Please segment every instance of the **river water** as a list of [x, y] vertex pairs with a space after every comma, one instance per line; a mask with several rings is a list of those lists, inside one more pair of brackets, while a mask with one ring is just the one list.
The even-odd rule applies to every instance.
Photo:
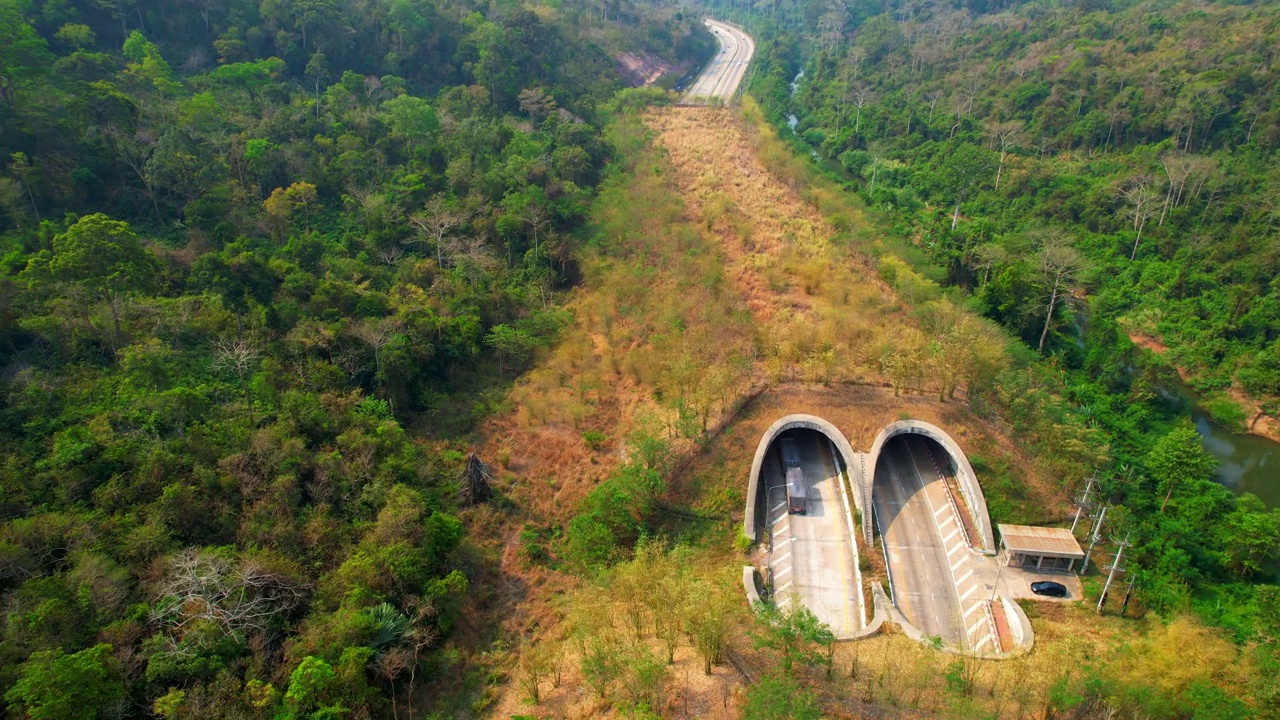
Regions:
[[1208, 412], [1202, 408], [1195, 390], [1178, 381], [1173, 389], [1189, 403], [1192, 417], [1206, 450], [1219, 461], [1219, 481], [1238, 494], [1246, 491], [1258, 496], [1270, 508], [1280, 508], [1280, 444], [1259, 436], [1233, 433], [1214, 422]]

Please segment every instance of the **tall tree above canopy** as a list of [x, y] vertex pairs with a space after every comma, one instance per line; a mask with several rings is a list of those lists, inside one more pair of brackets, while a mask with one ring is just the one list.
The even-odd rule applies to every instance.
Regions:
[[111, 309], [114, 331], [113, 348], [120, 337], [119, 309], [123, 294], [149, 288], [159, 270], [159, 261], [139, 240], [128, 223], [111, 219], [104, 214], [98, 213], [81, 218], [64, 233], [54, 237], [51, 251], [44, 251], [32, 259], [24, 273], [34, 283], [45, 277], [77, 289], [96, 301], [105, 301]]
[[1147, 466], [1151, 476], [1159, 488], [1165, 490], [1165, 496], [1161, 506], [1161, 512], [1165, 509], [1175, 488], [1191, 482], [1212, 480], [1217, 469], [1217, 461], [1203, 449], [1199, 433], [1192, 427], [1187, 425], [1176, 428], [1157, 441], [1147, 457]]
[[17, 105], [15, 93], [19, 85], [33, 80], [46, 72], [53, 59], [45, 41], [23, 18], [17, 3], [7, 2], [0, 4], [0, 102], [13, 109]]

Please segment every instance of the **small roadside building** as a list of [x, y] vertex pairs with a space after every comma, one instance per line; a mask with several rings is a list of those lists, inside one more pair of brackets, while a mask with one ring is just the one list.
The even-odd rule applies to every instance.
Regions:
[[1030, 570], [1071, 572], [1077, 562], [1086, 556], [1070, 529], [999, 524], [998, 528], [1000, 535], [1000, 561], [1002, 565]]

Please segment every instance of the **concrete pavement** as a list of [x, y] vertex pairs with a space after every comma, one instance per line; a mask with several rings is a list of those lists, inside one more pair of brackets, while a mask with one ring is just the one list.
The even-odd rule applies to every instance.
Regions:
[[750, 36], [733, 26], [706, 18], [706, 24], [719, 42], [721, 48], [686, 92], [682, 102], [686, 104], [705, 104], [716, 99], [727, 102], [734, 96], [754, 53], [754, 43]]
[[856, 578], [856, 552], [847, 526], [840, 497], [839, 478], [826, 438], [813, 431], [799, 431], [792, 435], [797, 439], [810, 498], [807, 514], [788, 514], [781, 464], [774, 446], [762, 470], [762, 479], [767, 482], [768, 518], [773, 538], [769, 559], [775, 597], [781, 607], [797, 600], [809, 609], [839, 637], [858, 632], [863, 618]]
[[985, 558], [972, 549], [953, 501], [949, 496], [925, 439], [906, 435], [894, 438], [885, 446], [883, 459], [877, 468], [874, 504], [884, 544], [895, 601], [906, 617], [924, 633], [942, 638], [945, 644], [975, 652], [992, 651], [995, 645], [994, 630], [987, 606], [989, 595], [979, 582], [976, 565], [985, 565]]

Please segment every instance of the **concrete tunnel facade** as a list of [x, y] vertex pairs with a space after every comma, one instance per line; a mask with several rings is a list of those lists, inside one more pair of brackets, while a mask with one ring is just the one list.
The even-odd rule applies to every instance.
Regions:
[[854, 494], [853, 500], [863, 518], [863, 542], [870, 547], [873, 541], [873, 527], [866, 514], [872, 506], [872, 495], [877, 463], [886, 443], [895, 436], [906, 434], [920, 434], [936, 442], [948, 453], [956, 470], [957, 481], [974, 521], [984, 554], [995, 554], [996, 546], [984, 496], [973, 469], [959, 444], [939, 427], [920, 420], [903, 420], [888, 425], [877, 434], [867, 454], [857, 453], [843, 434], [835, 425], [818, 416], [807, 414], [791, 414], [778, 419], [765, 431], [757, 446], [749, 479], [743, 527], [744, 534], [753, 541], [757, 539], [757, 512], [760, 500], [759, 478], [769, 449], [778, 436], [789, 430], [799, 428], [820, 432], [831, 441], [848, 475]]
[[[956, 470], [956, 478], [962, 494], [975, 524], [984, 554], [996, 554], [996, 546], [984, 496], [973, 469], [962, 449], [945, 431], [929, 423], [916, 420], [905, 420], [889, 424], [877, 435], [867, 455], [864, 479], [866, 498], [870, 498], [876, 471], [876, 466], [885, 444], [894, 437], [905, 434], [918, 434], [929, 438], [941, 446], [951, 458]], [[867, 542], [871, 541], [870, 523], [864, 523], [864, 532]]]
[[[760, 494], [759, 489], [759, 479], [768, 450], [776, 438], [784, 432], [797, 428], [813, 430], [822, 434], [830, 440], [840, 455], [839, 459], [848, 472], [851, 479], [859, 489], [856, 494], [861, 495], [861, 478], [855, 478], [854, 465], [857, 455], [843, 433], [831, 423], [817, 416], [805, 414], [791, 414], [783, 417], [776, 421], [766, 430], [759, 443], [755, 454], [749, 479], [743, 527], [744, 534], [753, 541], [757, 539], [756, 517]], [[859, 501], [859, 511], [863, 507]]]

